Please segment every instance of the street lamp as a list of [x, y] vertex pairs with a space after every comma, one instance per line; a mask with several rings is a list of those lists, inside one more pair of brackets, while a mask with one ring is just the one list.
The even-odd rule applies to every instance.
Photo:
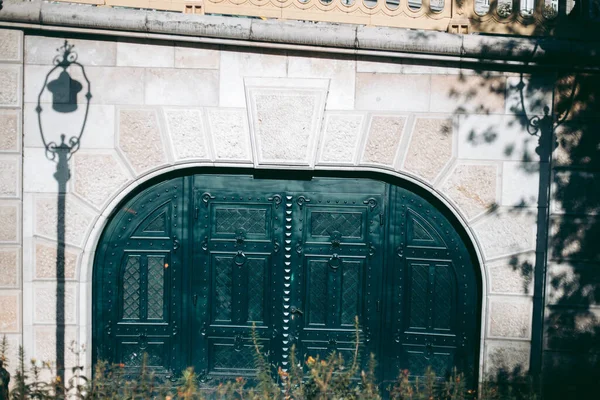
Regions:
[[[54, 176], [58, 184], [57, 209], [57, 242], [56, 275], [57, 282], [56, 297], [56, 359], [57, 375], [64, 383], [65, 317], [65, 214], [66, 209], [65, 196], [67, 182], [71, 178], [68, 162], [72, 156], [80, 148], [80, 141], [85, 128], [92, 96], [89, 82], [83, 66], [77, 60], [77, 54], [73, 50], [74, 45], [69, 44], [65, 39], [64, 45], [56, 50], [60, 53], [53, 60], [54, 67], [47, 74], [38, 98], [37, 106], [35, 110], [38, 116], [38, 124], [46, 156], [51, 161], [56, 162], [56, 170]], [[60, 133], [60, 143], [48, 140], [42, 124], [42, 96], [47, 89], [52, 95], [52, 109], [61, 115], [73, 113], [78, 109], [77, 96], [84, 89], [86, 89], [84, 114], [80, 129], [76, 135], [70, 137], [67, 141], [65, 133]], [[71, 77], [70, 72], [73, 72], [73, 67], [78, 67], [85, 81], [85, 86]], [[50, 81], [58, 71], [58, 76]]]

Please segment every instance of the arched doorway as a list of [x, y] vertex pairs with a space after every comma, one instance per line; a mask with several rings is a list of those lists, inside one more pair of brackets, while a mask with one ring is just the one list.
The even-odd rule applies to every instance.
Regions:
[[125, 364], [126, 368], [138, 368], [146, 352], [150, 369], [166, 377], [191, 365], [202, 375], [213, 377], [250, 376], [255, 372], [251, 331], [254, 324], [260, 342], [271, 363], [287, 369], [293, 344], [299, 357], [325, 355], [333, 350], [351, 353], [354, 342], [354, 319], [359, 316], [363, 351], [376, 354], [382, 380], [393, 380], [400, 369], [409, 369], [413, 375], [421, 374], [431, 365], [439, 376], [447, 375], [454, 365], [471, 379], [476, 378], [479, 343], [480, 278], [474, 255], [458, 225], [437, 201], [406, 182], [383, 181], [381, 176], [349, 176], [287, 172], [274, 175], [238, 169], [237, 174], [193, 172], [152, 182], [129, 197], [113, 214], [104, 231], [95, 256], [93, 290], [93, 359]]

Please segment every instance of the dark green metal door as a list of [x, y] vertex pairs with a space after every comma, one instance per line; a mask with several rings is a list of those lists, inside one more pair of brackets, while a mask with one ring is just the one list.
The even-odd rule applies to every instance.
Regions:
[[185, 290], [183, 286], [184, 265], [181, 245], [183, 234], [185, 208], [182, 195], [184, 179], [178, 178], [157, 185], [124, 204], [118, 211], [106, 229], [97, 251], [94, 275], [93, 309], [94, 321], [94, 340], [93, 347], [95, 360], [101, 359], [124, 365], [128, 368], [137, 368], [141, 365], [143, 355], [148, 354], [147, 365], [157, 373], [168, 374], [185, 362], [183, 354], [185, 344], [180, 339], [184, 312], [182, 308]]
[[287, 369], [293, 345], [299, 357], [324, 356], [336, 349], [350, 359], [354, 344], [354, 320], [358, 316], [363, 354], [374, 353], [379, 361], [382, 380], [394, 379], [399, 369], [410, 369], [413, 374], [421, 374], [429, 364], [440, 374], [446, 374], [453, 365], [473, 376], [477, 352], [478, 289], [472, 258], [463, 241], [446, 217], [429, 202], [405, 189], [378, 180], [324, 177], [313, 177], [307, 180], [259, 179], [249, 175], [194, 175], [170, 180], [145, 189], [121, 207], [113, 217], [105, 231], [96, 256], [94, 290], [94, 360], [105, 359], [137, 368], [144, 352], [149, 353], [149, 363], [155, 371], [167, 377], [191, 364], [202, 376], [220, 378], [254, 375], [254, 350], [251, 334], [254, 325], [260, 346], [272, 365]]

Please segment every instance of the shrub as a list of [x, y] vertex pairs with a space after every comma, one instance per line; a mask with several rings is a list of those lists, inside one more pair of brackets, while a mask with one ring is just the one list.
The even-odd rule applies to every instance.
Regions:
[[[360, 331], [357, 321], [354, 351], [351, 360], [346, 360], [337, 352], [332, 352], [324, 359], [309, 356], [306, 360], [298, 360], [294, 346], [290, 356], [290, 371], [278, 370], [275, 379], [272, 373], [272, 367], [267, 361], [254, 328], [252, 334], [255, 353], [256, 377], [252, 382], [242, 377], [218, 383], [208, 384], [201, 382], [193, 368], [187, 368], [175, 384], [160, 381], [147, 366], [147, 355], [143, 357], [141, 367], [133, 377], [128, 375], [123, 364], [110, 365], [104, 361], [96, 362], [93, 379], [86, 379], [80, 366], [71, 369], [72, 377], [65, 383], [55, 378], [46, 383], [42, 378], [42, 373], [45, 369], [53, 376], [52, 365], [32, 360], [27, 364], [24, 349], [19, 347], [18, 363], [10, 398], [14, 400], [36, 399], [45, 400], [72, 399], [88, 400], [103, 399], [115, 399], [216, 400], [234, 399], [245, 400], [322, 400], [336, 399], [353, 400], [381, 400], [381, 390], [376, 379], [377, 363], [372, 354], [363, 370], [360, 366]], [[395, 382], [385, 389], [391, 400], [464, 400], [468, 399], [503, 400], [534, 400], [538, 398], [531, 381], [521, 375], [516, 376], [500, 375], [496, 379], [483, 382], [480, 396], [466, 386], [464, 375], [455, 369], [446, 379], [437, 376], [429, 366], [422, 377], [412, 377], [407, 369], [400, 371]], [[6, 338], [0, 344], [0, 356], [8, 365]]]

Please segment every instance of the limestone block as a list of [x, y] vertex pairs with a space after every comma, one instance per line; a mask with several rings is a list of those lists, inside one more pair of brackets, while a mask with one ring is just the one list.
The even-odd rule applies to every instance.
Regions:
[[[56, 329], [53, 327], [39, 326], [34, 328], [34, 350], [33, 355], [37, 360], [49, 362], [55, 362], [56, 358]], [[70, 350], [71, 344], [77, 349], [79, 346], [78, 341], [77, 328], [72, 326], [66, 326], [64, 334], [64, 342], [65, 346], [64, 355], [65, 365], [67, 369], [77, 365], [77, 357], [75, 353]]]
[[20, 318], [19, 295], [18, 293], [4, 292], [0, 292], [0, 332], [20, 332]]
[[19, 241], [19, 228], [20, 222], [19, 209], [19, 205], [13, 202], [2, 201], [0, 204], [0, 221], [3, 221], [0, 225], [0, 242], [9, 242], [14, 243]]
[[406, 117], [393, 115], [373, 115], [369, 123], [367, 141], [362, 156], [362, 162], [367, 163], [380, 164], [392, 167], [394, 166], [399, 144], [403, 136], [406, 122]]
[[499, 372], [506, 373], [526, 373], [529, 369], [530, 354], [531, 348], [530, 343], [526, 342], [496, 341], [486, 341], [486, 354], [485, 371], [488, 375], [489, 379], [494, 379]]
[[398, 111], [428, 111], [431, 86], [430, 76], [424, 75], [374, 74], [376, 73], [356, 73], [356, 96], [355, 107], [357, 110]]
[[0, 110], [0, 152], [17, 152], [20, 148], [20, 110]]
[[548, 165], [545, 163], [536, 163], [530, 162], [526, 163], [518, 162], [504, 162], [502, 165], [502, 197], [501, 204], [504, 206], [521, 206], [536, 207], [538, 204], [538, 197], [540, 189], [540, 168], [547, 177], [547, 171]]
[[584, 264], [561, 262], [562, 263], [552, 262], [548, 264], [547, 290], [547, 304], [552, 305], [561, 305], [582, 306], [587, 307], [591, 306], [595, 307], [600, 306], [600, 298], [597, 297], [596, 291], [600, 284], [600, 275], [595, 264]]
[[571, 308], [559, 307], [551, 307], [546, 310], [546, 342], [548, 348], [559, 350], [577, 350], [581, 352], [588, 350], [594, 351], [597, 346], [597, 334], [600, 327], [600, 310], [587, 307], [582, 308], [575, 306]]
[[103, 154], [96, 152], [92, 153], [88, 152], [77, 152], [73, 158], [73, 191], [99, 208], [113, 195], [115, 194], [122, 185], [130, 179], [130, 177], [125, 168], [118, 159], [112, 152]]
[[188, 44], [183, 43], [175, 45], [175, 68], [189, 68], [212, 69], [219, 69], [221, 55], [217, 46], [203, 46], [199, 44]]
[[319, 159], [320, 163], [329, 164], [354, 164], [364, 124], [366, 119], [364, 115], [360, 114], [349, 114], [332, 112], [325, 115], [323, 138], [322, 139]]
[[532, 302], [530, 298], [510, 297], [501, 297], [495, 296], [490, 298], [489, 309], [490, 316], [489, 323], [489, 336], [493, 337], [529, 339], [531, 335], [532, 311]]
[[[92, 100], [93, 104], [124, 105], [128, 104], [137, 105], [144, 103], [144, 69], [131, 67], [85, 67], [85, 71], [91, 84]], [[79, 68], [73, 68], [71, 72], [72, 78], [77, 80], [84, 85], [84, 89], [78, 93], [78, 104], [82, 105], [86, 103], [86, 94], [85, 81]], [[49, 102], [44, 96], [42, 102]]]
[[[35, 244], [34, 256], [35, 274], [36, 279], [56, 279], [57, 248], [56, 243], [37, 240]], [[66, 246], [64, 256], [64, 271], [65, 279], [75, 279], [78, 257], [80, 252], [73, 248]]]
[[141, 173], [152, 168], [165, 164], [167, 160], [162, 140], [157, 111], [153, 109], [123, 109], [119, 111], [119, 122], [118, 143], [119, 147], [137, 174]]
[[165, 111], [167, 124], [175, 156], [177, 160], [194, 158], [199, 159], [205, 159], [209, 158], [208, 149], [202, 113], [201, 109], [170, 109]]
[[145, 98], [145, 104], [154, 105], [204, 106], [216, 106], [219, 101], [219, 73], [215, 70], [189, 69], [179, 69], [159, 68], [159, 69], [146, 69]]
[[275, 80], [269, 79], [268, 84], [275, 87], [260, 86], [260, 83], [267, 84], [267, 81], [246, 80], [248, 96], [251, 132], [254, 136], [255, 146], [258, 159], [258, 163], [281, 163], [301, 165], [312, 165], [318, 134], [325, 104], [326, 90], [326, 81], [320, 80]]
[[8, 350], [5, 356], [6, 358], [4, 363], [4, 367], [8, 370], [11, 375], [11, 386], [13, 385], [12, 381], [15, 377], [18, 366], [18, 358], [19, 346], [22, 344], [21, 339], [22, 334], [2, 334], [2, 337], [6, 337], [8, 345]]
[[[48, 73], [52, 67], [45, 65], [25, 65], [23, 70], [24, 76], [23, 89], [23, 99], [25, 103], [37, 103], [39, 95], [42, 89]], [[47, 89], [42, 92], [41, 102], [51, 104], [52, 102], [52, 94]], [[49, 81], [58, 77], [60, 72], [57, 72], [49, 77]]]
[[442, 187], [442, 191], [450, 197], [459, 207], [469, 219], [471, 219], [490, 209], [497, 204], [497, 199], [499, 175], [498, 166], [493, 164], [476, 164], [458, 163], [449, 174]]
[[535, 152], [538, 142], [538, 138], [529, 134], [525, 125], [519, 116], [501, 115], [481, 115], [471, 114], [459, 116], [458, 145], [458, 158], [463, 159], [488, 160], [527, 161], [525, 162], [539, 161], [539, 155]]
[[[98, 38], [92, 40], [68, 38], [68, 43], [74, 46], [73, 50], [77, 55], [77, 61], [81, 63], [85, 66], [116, 66], [116, 42], [110, 40], [102, 40]], [[51, 66], [55, 57], [60, 54], [58, 49], [64, 45], [65, 40], [61, 38], [38, 36], [31, 36], [29, 35], [25, 37], [25, 63]]]
[[507, 259], [503, 259], [492, 262], [486, 265], [490, 282], [490, 292], [500, 294], [519, 294], [533, 296], [534, 271], [535, 265], [535, 253], [527, 253], [513, 256]]
[[[84, 242], [86, 234], [95, 217], [94, 213], [90, 211], [72, 198], [67, 195], [65, 209], [65, 239], [66, 243], [81, 247]], [[35, 199], [34, 233], [52, 239], [56, 239], [57, 223], [57, 200], [56, 196], [47, 197], [41, 196]]]
[[488, 259], [524, 252], [535, 248], [536, 219], [535, 211], [531, 210], [511, 209], [500, 209], [500, 210], [475, 223], [473, 226], [479, 240], [483, 247], [485, 258]]
[[20, 256], [21, 252], [19, 248], [14, 248], [2, 247], [0, 250], [0, 287], [11, 288], [17, 287], [18, 283], [20, 264]]
[[582, 119], [571, 121], [566, 121], [556, 127], [555, 131], [556, 147], [553, 153], [555, 166], [579, 166], [594, 169], [600, 169], [600, 150], [599, 139], [597, 135], [591, 135], [587, 132], [596, 132], [600, 131], [600, 119], [596, 118], [590, 119]]
[[544, 75], [536, 74], [538, 75], [520, 76], [512, 76], [506, 78], [506, 101], [505, 112], [508, 114], [512, 113], [516, 114], [535, 115], [544, 115], [544, 110], [547, 106], [548, 113], [552, 105], [552, 99], [553, 83], [551, 77]]
[[597, 218], [593, 216], [579, 217], [563, 216], [553, 215], [550, 221], [550, 231], [549, 250], [551, 255], [551, 259], [562, 260], [570, 260], [589, 261], [600, 262], [600, 253], [598, 250], [598, 238], [600, 234], [600, 224]]
[[288, 76], [299, 78], [325, 78], [330, 79], [330, 83], [326, 107], [327, 110], [352, 110], [354, 106], [356, 63], [353, 58], [341, 56], [331, 57], [307, 57], [298, 55], [288, 57]]
[[20, 171], [20, 163], [21, 161], [19, 156], [2, 156], [0, 159], [0, 197], [20, 197], [20, 180], [21, 176]]
[[[110, 149], [114, 148], [115, 116], [115, 105], [90, 104], [84, 130], [81, 136], [81, 149]], [[55, 112], [50, 104], [42, 103], [42, 128], [46, 139], [60, 143], [60, 134], [65, 134], [67, 139], [71, 137], [76, 137], [80, 134], [85, 117], [86, 108], [84, 104], [80, 104], [76, 111], [67, 114]], [[38, 118], [36, 110], [37, 103], [24, 103], [24, 147], [43, 147]]]
[[153, 42], [142, 40], [133, 40], [130, 42], [119, 41], [117, 44], [116, 61], [117, 66], [140, 67], [150, 68], [153, 67], [174, 67], [174, 48], [170, 42], [163, 44], [152, 44]]
[[[54, 175], [56, 172], [56, 163], [46, 157], [45, 149], [41, 148], [28, 148], [26, 147], [23, 152], [23, 188], [26, 193], [58, 193], [58, 183]], [[70, 183], [68, 181], [66, 191], [70, 191]]]
[[255, 53], [240, 49], [231, 49], [234, 51], [221, 51], [220, 66], [219, 105], [225, 107], [246, 107], [246, 101], [244, 87], [244, 77], [261, 77], [270, 78], [285, 77], [287, 72], [287, 59], [284, 53], [264, 53], [266, 52]]
[[579, 171], [563, 171], [554, 172], [553, 187], [553, 196], [552, 200], [553, 208], [553, 212], [559, 213], [580, 214], [598, 214], [600, 211], [600, 185], [597, 174], [591, 172]]
[[[33, 291], [34, 311], [34, 323], [45, 323], [49, 324], [56, 323], [57, 318], [56, 299], [56, 284], [52, 283], [39, 283], [34, 283]], [[72, 324], [76, 323], [77, 287], [76, 283], [66, 283], [64, 289], [64, 309], [60, 311], [59, 316], [63, 318], [66, 324]]]
[[403, 69], [403, 65], [400, 60], [395, 59], [385, 60], [385, 62], [379, 60], [375, 60], [367, 58], [358, 58], [356, 62], [356, 68], [357, 72], [362, 73], [394, 73], [398, 74], [402, 73]]
[[0, 60], [12, 62], [21, 61], [22, 57], [22, 48], [23, 32], [18, 30], [0, 29]]
[[[57, 259], [57, 247], [55, 243], [51, 242], [41, 241], [38, 239], [35, 244], [34, 256], [35, 274], [35, 279], [56, 279]], [[69, 247], [65, 247], [63, 262], [65, 279], [74, 279], [75, 277], [78, 257], [79, 252]]]
[[12, 106], [16, 107], [20, 106], [21, 100], [20, 87], [21, 89], [21, 70], [19, 65], [8, 65], [0, 65], [0, 106]]
[[250, 135], [247, 117], [247, 113], [245, 109], [238, 109], [212, 108], [207, 110], [208, 122], [216, 159], [221, 160], [244, 161], [252, 161], [250, 142]]
[[451, 118], [422, 118], [416, 117], [404, 165], [404, 169], [417, 175], [431, 182], [439, 175], [442, 170], [451, 160], [453, 153], [453, 124]]
[[461, 74], [459, 75], [431, 75], [431, 87], [435, 89], [431, 91], [431, 98], [430, 111], [435, 112], [458, 113], [470, 113], [485, 114], [504, 113], [505, 107], [505, 98], [506, 78], [501, 76], [488, 76], [466, 75]]

